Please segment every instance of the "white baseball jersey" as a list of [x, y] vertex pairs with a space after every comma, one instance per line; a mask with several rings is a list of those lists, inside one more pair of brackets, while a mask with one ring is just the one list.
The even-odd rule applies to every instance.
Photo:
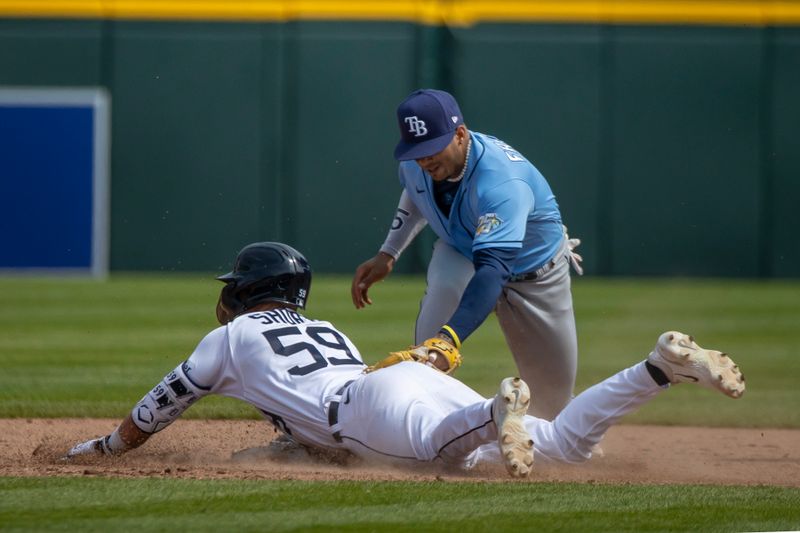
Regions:
[[[409, 361], [366, 374], [360, 354], [348, 338], [328, 322], [309, 319], [287, 308], [245, 314], [206, 335], [189, 358], [144, 398], [132, 411], [134, 422], [149, 433], [165, 427], [173, 419], [167, 414], [161, 423], [152, 410], [178, 414], [173, 408], [178, 399], [187, 406], [203, 396], [214, 393], [243, 400], [257, 407], [271, 422], [300, 442], [314, 446], [349, 450], [358, 456], [394, 460], [429, 461], [439, 459], [466, 466], [479, 461], [500, 461], [492, 412], [493, 399], [486, 399], [461, 382], [427, 366]], [[524, 419], [539, 456], [561, 461], [576, 462], [590, 457], [592, 447], [618, 418], [632, 411], [663, 389], [656, 385], [641, 362], [581, 394], [552, 422], [529, 416]]]
[[327, 405], [346, 382], [360, 377], [365, 367], [359, 352], [349, 339], [327, 322], [309, 319], [290, 309], [276, 309], [241, 315], [226, 326], [219, 327], [204, 338], [184, 366], [184, 371], [192, 383], [208, 392], [243, 400], [255, 406], [280, 429], [302, 442], [331, 447], [336, 446], [328, 421]]

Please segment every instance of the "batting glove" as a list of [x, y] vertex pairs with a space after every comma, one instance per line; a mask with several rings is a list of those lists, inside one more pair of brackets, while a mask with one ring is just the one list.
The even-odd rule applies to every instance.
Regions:
[[578, 275], [583, 275], [584, 271], [581, 265], [583, 261], [583, 257], [574, 251], [581, 243], [580, 238], [570, 238], [568, 234], [568, 228], [564, 225], [562, 225], [565, 239], [566, 239], [568, 250], [568, 261]]
[[108, 449], [106, 441], [108, 437], [98, 437], [75, 445], [66, 455], [63, 459], [70, 459], [79, 456], [95, 456], [112, 455], [111, 451]]

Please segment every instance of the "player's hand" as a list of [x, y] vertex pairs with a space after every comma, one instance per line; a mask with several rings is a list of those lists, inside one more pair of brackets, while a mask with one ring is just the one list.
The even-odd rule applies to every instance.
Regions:
[[62, 459], [67, 460], [80, 456], [98, 456], [109, 455], [104, 445], [106, 437], [101, 437], [93, 439], [75, 445]]
[[372, 300], [369, 297], [368, 290], [373, 284], [386, 278], [392, 272], [395, 261], [393, 256], [380, 251], [377, 255], [361, 264], [356, 270], [351, 286], [351, 294], [354, 305], [357, 309], [361, 309], [367, 304], [372, 304]]

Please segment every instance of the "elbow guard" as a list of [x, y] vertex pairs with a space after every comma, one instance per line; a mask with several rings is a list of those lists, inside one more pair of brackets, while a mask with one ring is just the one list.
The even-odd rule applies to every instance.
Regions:
[[142, 398], [131, 411], [132, 419], [136, 426], [144, 432], [152, 434], [162, 430], [178, 418], [189, 406], [202, 397], [208, 394], [208, 390], [194, 384], [187, 376], [184, 369], [185, 362], [166, 375], [162, 381]]

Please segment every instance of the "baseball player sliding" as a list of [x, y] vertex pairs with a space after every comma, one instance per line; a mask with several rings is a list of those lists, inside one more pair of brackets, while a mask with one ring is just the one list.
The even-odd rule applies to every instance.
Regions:
[[351, 285], [352, 300], [357, 309], [372, 303], [367, 289], [390, 274], [402, 252], [427, 223], [438, 237], [427, 272], [427, 287], [416, 323], [415, 342], [423, 349], [445, 341], [457, 349], [494, 309], [521, 376], [537, 391], [537, 401], [530, 414], [551, 419], [570, 401], [575, 381], [577, 361], [577, 340], [570, 284], [569, 263], [581, 274], [580, 257], [572, 251], [581, 241], [567, 237], [553, 191], [541, 173], [513, 147], [494, 137], [468, 130], [457, 102], [448, 92], [425, 89], [413, 92], [399, 106], [396, 113], [402, 137], [393, 153], [399, 161], [399, 178], [403, 189], [393, 223], [379, 252], [357, 268]]
[[[441, 461], [467, 467], [483, 461], [501, 461], [513, 477], [529, 474], [535, 453], [555, 461], [580, 462], [591, 456], [591, 448], [614, 422], [675, 383], [694, 382], [738, 399], [744, 393], [744, 379], [733, 361], [721, 352], [702, 349], [689, 337], [673, 331], [663, 334], [647, 360], [630, 367], [579, 395], [552, 422], [525, 414], [532, 396], [521, 378], [504, 378], [495, 397], [488, 399], [436, 368], [425, 350], [413, 351], [411, 360], [367, 367], [353, 343], [329, 322], [307, 318], [297, 311], [305, 307], [311, 286], [311, 269], [302, 254], [285, 244], [265, 242], [248, 245], [238, 255], [232, 272], [217, 278], [225, 283], [216, 306], [220, 326], [203, 338], [192, 354], [146, 394], [112, 434], [77, 444], [67, 453], [68, 460], [83, 455], [118, 455], [141, 445], [153, 434], [165, 428], [200, 398], [213, 393], [241, 399], [257, 407], [271, 423], [297, 442], [317, 449], [349, 452], [368, 459], [426, 462]], [[458, 353], [443, 354], [454, 368]], [[389, 360], [403, 359], [396, 354]]]

